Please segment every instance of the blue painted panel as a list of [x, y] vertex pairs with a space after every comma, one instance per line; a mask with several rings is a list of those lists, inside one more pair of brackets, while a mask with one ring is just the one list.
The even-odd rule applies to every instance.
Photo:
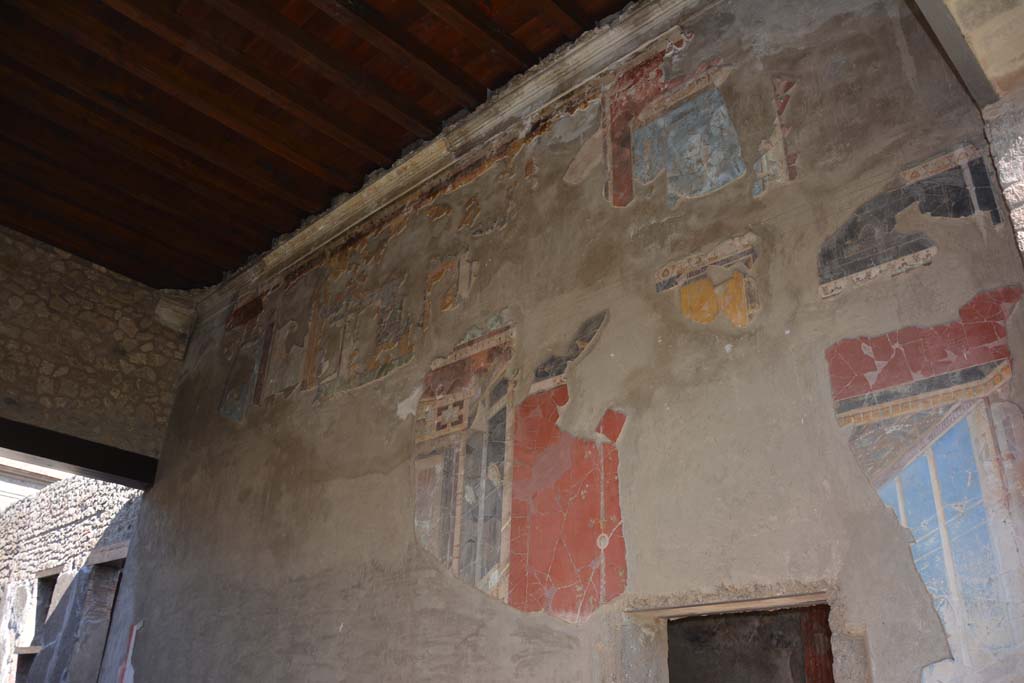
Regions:
[[957, 574], [967, 619], [967, 627], [975, 644], [991, 650], [997, 650], [1013, 645], [1006, 602], [999, 580], [998, 563], [990, 533], [970, 431], [966, 420], [962, 420], [943, 436], [933, 447], [954, 567]]
[[920, 575], [938, 607], [948, 600], [949, 592], [944, 563], [936, 509], [932, 491], [931, 479], [926, 457], [921, 456], [909, 464], [900, 476], [903, 487], [905, 505], [908, 525], [914, 535], [915, 543], [912, 547], [912, 553]]
[[899, 520], [899, 508], [897, 486], [895, 477], [893, 479], [881, 486], [878, 490], [878, 494], [882, 500], [896, 515]]
[[677, 107], [633, 132], [633, 146], [634, 178], [641, 183], [651, 183], [663, 170], [667, 172], [669, 206], [674, 206], [680, 199], [701, 197], [723, 187], [745, 174], [746, 168], [741, 156], [739, 139], [720, 91], [716, 88], [710, 88], [686, 100]]

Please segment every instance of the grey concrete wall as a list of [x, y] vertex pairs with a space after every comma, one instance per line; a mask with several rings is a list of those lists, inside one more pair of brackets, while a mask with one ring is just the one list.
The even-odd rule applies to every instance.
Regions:
[[[91, 613], [82, 607], [92, 604], [92, 594], [103, 589], [91, 578], [96, 569], [88, 564], [123, 557], [134, 534], [141, 494], [138, 490], [85, 478], [74, 477], [51, 484], [32, 496], [17, 502], [0, 514], [0, 682], [11, 683], [15, 672], [15, 647], [31, 646], [36, 627], [37, 574], [46, 572], [57, 575], [57, 585], [41, 643], [46, 649], [36, 659], [46, 659], [57, 667], [49, 673], [58, 676], [77, 647], [76, 636], [80, 625]], [[66, 650], [64, 658], [53, 656], [60, 648]], [[40, 666], [39, 680], [57, 680], [44, 677]]]
[[[912, 535], [880, 501], [837, 420], [825, 350], [840, 340], [956, 321], [959, 309], [981, 291], [1021, 284], [1021, 268], [1003, 206], [996, 221], [976, 185], [932, 203], [913, 168], [970, 144], [985, 149], [984, 122], [921, 28], [900, 3], [789, 1], [717, 3], [650, 50], [654, 73], [622, 67], [541, 116], [525, 138], [482, 149], [479, 162], [439, 180], [363, 227], [363, 236], [279, 280], [267, 281], [199, 322], [189, 352], [156, 484], [144, 499], [138, 542], [127, 574], [132, 596], [116, 637], [134, 640], [128, 660], [104, 664], [104, 681], [128, 666], [140, 681], [666, 680], [664, 622], [623, 615], [625, 610], [826, 591], [840, 680], [919, 681], [922, 667], [950, 655], [943, 626], [911, 556]], [[491, 370], [507, 350], [510, 416], [529, 425], [535, 369], [553, 355], [570, 359], [564, 376], [570, 396], [557, 421], [558, 458], [601, 452], [618, 480], [599, 499], [621, 507], [622, 588], [609, 583], [589, 618], [574, 619], [550, 605], [529, 613], [516, 608], [513, 583], [478, 590], [448, 570], [419, 536], [422, 447], [424, 379], [460, 341], [505, 324], [516, 332], [481, 368]], [[709, 86], [694, 117], [712, 122], [696, 136], [636, 147], [642, 163], [623, 167], [608, 108], [626, 82], [652, 91], [687, 74]], [[859, 276], [827, 284], [819, 279], [819, 252], [833, 233], [868, 220], [860, 239], [883, 239], [888, 218], [900, 234], [924, 233], [912, 258], [877, 257]], [[719, 288], [655, 291], [662, 267], [748, 233], [755, 236], [756, 259], [709, 268]], [[925, 177], [942, 170], [953, 185], [966, 182], [968, 155], [927, 165]], [[1018, 312], [1004, 327], [1012, 356], [1024, 354], [1024, 320]], [[584, 349], [574, 341], [581, 323], [604, 310], [608, 317]], [[610, 408], [626, 416], [621, 435], [595, 429]], [[539, 434], [515, 432], [511, 457], [522, 458]], [[343, 306], [353, 306], [344, 340], [329, 333]], [[758, 161], [768, 154], [767, 192], [756, 193]], [[756, 305], [725, 284], [756, 285]], [[1023, 381], [1017, 372], [1001, 390], [1019, 398]], [[671, 156], [671, 173], [650, 173], [662, 153]], [[606, 534], [597, 540], [603, 561], [615, 559]], [[706, 323], [713, 299], [725, 312]], [[458, 506], [474, 505], [478, 495], [464, 492]], [[822, 283], [845, 288], [823, 299]]]
[[160, 451], [187, 336], [160, 323], [155, 313], [162, 294], [128, 279], [0, 226], [0, 416], [33, 424], [154, 456]]

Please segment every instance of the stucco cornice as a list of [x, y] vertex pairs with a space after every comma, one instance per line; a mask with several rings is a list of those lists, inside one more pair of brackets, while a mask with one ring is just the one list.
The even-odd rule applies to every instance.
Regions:
[[216, 287], [200, 303], [197, 317], [202, 320], [220, 311], [233, 302], [238, 292], [248, 290], [299, 262], [342, 236], [376, 213], [452, 167], [471, 160], [475, 152], [500, 134], [529, 124], [532, 118], [550, 104], [577, 90], [621, 60], [671, 31], [697, 11], [716, 4], [719, 0], [648, 0], [634, 3], [612, 20], [586, 33], [571, 45], [558, 51], [505, 86], [474, 111], [449, 126], [431, 141], [399, 161], [356, 193], [346, 198], [291, 237]]

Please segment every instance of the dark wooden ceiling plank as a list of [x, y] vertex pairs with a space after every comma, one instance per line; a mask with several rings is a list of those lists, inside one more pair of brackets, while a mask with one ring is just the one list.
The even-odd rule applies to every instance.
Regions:
[[414, 36], [395, 24], [368, 4], [359, 0], [307, 0], [313, 5], [332, 18], [343, 24], [377, 49], [400, 64], [411, 69], [441, 91], [467, 107], [475, 107], [487, 97], [486, 89], [460, 70], [434, 54]]
[[41, 159], [36, 154], [0, 138], [0, 154], [16, 168], [17, 175], [30, 185], [40, 188], [69, 203], [89, 211], [107, 220], [118, 223], [156, 243], [175, 250], [221, 270], [231, 270], [244, 264], [248, 251], [246, 247], [225, 242], [220, 232], [199, 224], [182, 225], [179, 221], [157, 209], [141, 204], [132, 196], [114, 188], [103, 187], [86, 178], [69, 172], [53, 161]]
[[222, 201], [215, 205], [180, 183], [181, 178], [155, 173], [150, 169], [114, 153], [109, 145], [97, 145], [95, 137], [86, 142], [70, 131], [48, 123], [13, 103], [7, 103], [4, 126], [0, 126], [0, 137], [33, 152], [41, 158], [53, 156], [59, 149], [61, 163], [74, 172], [104, 187], [123, 189], [141, 202], [182, 222], [196, 222], [214, 225], [228, 225], [234, 228], [226, 232], [235, 238], [236, 243], [244, 246], [251, 252], [267, 249], [273, 232], [269, 224], [263, 225], [256, 224], [253, 217], [236, 214]]
[[[67, 97], [56, 94], [9, 68], [0, 68], [11, 86], [0, 90], [0, 97], [19, 101], [30, 93], [37, 102], [49, 100], [32, 108], [60, 125], [66, 120], [70, 126], [87, 119], [95, 128], [125, 140], [130, 149], [141, 148], [169, 164], [185, 177], [195, 177], [246, 202], [253, 203], [272, 215], [284, 210], [269, 198], [277, 198], [302, 211], [311, 212], [322, 210], [322, 202], [308, 196], [294, 192], [275, 181], [261, 169], [248, 165], [240, 165], [229, 157], [201, 144], [145, 115], [100, 94], [89, 86], [88, 73], [68, 71], [65, 64], [57, 64], [45, 57], [46, 46], [33, 43], [30, 36], [21, 37], [18, 31], [11, 36], [0, 33], [0, 49], [31, 70], [93, 104], [113, 114], [116, 118], [101, 115], [77, 104]], [[124, 121], [220, 169], [226, 173], [209, 172], [182, 156], [148, 140], [146, 136], [136, 134]], [[62, 116], [67, 112], [73, 112], [72, 116]], [[266, 194], [250, 189], [250, 185]]]
[[536, 56], [506, 32], [495, 22], [480, 10], [469, 0], [418, 0], [421, 5], [461, 32], [469, 39], [477, 43], [480, 47], [512, 64], [518, 69], [525, 70], [537, 62]]
[[541, 4], [546, 7], [562, 29], [563, 35], [570, 39], [574, 39], [585, 30], [590, 28], [593, 22], [574, 0], [541, 0]]
[[333, 48], [319, 41], [283, 16], [251, 1], [243, 2], [236, 0], [204, 0], [210, 5], [233, 21], [269, 43], [282, 52], [288, 54], [333, 83], [358, 95], [364, 103], [420, 137], [432, 137], [440, 127], [415, 105], [384, 84], [370, 79], [347, 65], [344, 56]]
[[357, 174], [327, 167], [297, 149], [295, 145], [280, 139], [280, 126], [251, 110], [246, 109], [208, 84], [190, 76], [187, 72], [149, 54], [147, 50], [127, 41], [113, 29], [95, 16], [68, 5], [54, 6], [51, 2], [41, 3], [27, 0], [18, 2], [18, 6], [37, 21], [59, 33], [70, 37], [78, 44], [138, 78], [161, 90], [196, 111], [216, 121], [296, 167], [336, 188], [350, 190], [357, 188], [362, 180]]
[[4, 197], [0, 191], [0, 222], [39, 241], [43, 242], [153, 288], [185, 289], [213, 284], [217, 282], [189, 278], [173, 271], [169, 264], [156, 264], [143, 257], [127, 254], [116, 247], [96, 241], [95, 236], [78, 228], [69, 227], [35, 207], [31, 207]]
[[23, 178], [0, 168], [0, 177], [3, 181], [0, 193], [12, 201], [25, 204], [59, 218], [62, 223], [93, 234], [107, 236], [109, 240], [154, 263], [171, 263], [187, 277], [196, 280], [217, 280], [223, 272], [214, 266], [143, 236], [120, 224], [102, 217], [91, 211], [68, 202], [49, 190], [31, 185]]
[[288, 81], [260, 68], [242, 54], [193, 29], [179, 17], [150, 3], [144, 6], [136, 0], [102, 0], [106, 5], [198, 60], [297, 118], [369, 161], [379, 165], [389, 165], [395, 158], [387, 149], [375, 144], [372, 136], [349, 123], [344, 126], [356, 129], [354, 134], [335, 124], [332, 120], [341, 118], [339, 113], [330, 111], [316, 99], [293, 85]]

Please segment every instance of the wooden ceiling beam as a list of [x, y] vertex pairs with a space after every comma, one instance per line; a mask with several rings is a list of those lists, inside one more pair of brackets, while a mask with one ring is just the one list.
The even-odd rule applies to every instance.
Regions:
[[519, 70], [526, 70], [537, 62], [536, 56], [520, 43], [508, 34], [488, 16], [481, 11], [469, 0], [418, 0], [422, 6], [462, 33], [481, 48], [513, 65]]
[[466, 107], [474, 107], [486, 99], [487, 89], [474, 81], [460, 70], [436, 56], [415, 37], [396, 25], [368, 4], [359, 0], [309, 0], [310, 3], [335, 20], [343, 24], [368, 43], [400, 64], [411, 69], [434, 86]]
[[31, 207], [2, 195], [4, 190], [0, 187], [0, 222], [26, 235], [153, 288], [187, 289], [216, 283], [190, 278], [173, 271], [168, 263], [157, 264], [137, 255], [129, 256], [118, 248], [96, 241], [96, 236], [77, 227], [70, 227], [36, 207]]
[[244, 55], [193, 29], [178, 16], [162, 10], [152, 3], [143, 4], [135, 0], [102, 0], [105, 4], [140, 26], [150, 31], [189, 55], [212, 68], [369, 161], [382, 166], [388, 165], [395, 159], [388, 150], [376, 144], [372, 136], [364, 131], [359, 131], [353, 123], [345, 122], [345, 127], [356, 131], [352, 133], [333, 123], [342, 116], [324, 107], [319, 100], [293, 85], [288, 81], [260, 68]]
[[223, 274], [222, 270], [193, 256], [186, 254], [142, 236], [121, 224], [105, 218], [91, 211], [68, 202], [49, 190], [31, 185], [23, 178], [4, 169], [0, 169], [1, 193], [8, 199], [16, 203], [24, 203], [36, 210], [55, 216], [64, 224], [90, 234], [107, 236], [111, 242], [122, 245], [136, 255], [152, 263], [170, 263], [185, 276], [196, 281], [217, 282]]
[[[145, 150], [173, 168], [187, 178], [192, 177], [255, 205], [272, 216], [283, 209], [268, 198], [276, 198], [307, 213], [322, 210], [323, 203], [311, 197], [294, 192], [275, 181], [265, 170], [254, 165], [239, 165], [237, 161], [172, 129], [110, 97], [103, 96], [102, 91], [91, 86], [96, 75], [83, 65], [72, 60], [56, 60], [49, 49], [18, 30], [9, 35], [1, 34], [0, 49], [24, 66], [40, 75], [42, 79], [27, 78], [13, 69], [0, 67], [11, 86], [0, 90], [0, 97], [13, 101], [32, 100], [36, 103], [31, 108], [62, 126], [62, 120], [73, 126], [83, 121], [115, 137], [124, 139], [130, 150]], [[224, 171], [207, 171], [184, 157], [135, 133], [132, 126], [160, 138], [167, 143]], [[49, 80], [115, 116], [111, 117], [94, 112], [63, 96], [52, 92], [40, 84]], [[263, 191], [250, 190], [250, 185]]]
[[64, 4], [56, 7], [50, 2], [40, 3], [29, 0], [19, 0], [18, 7], [42, 24], [59, 33], [71, 37], [76, 43], [136, 77], [146, 82], [298, 168], [336, 188], [351, 190], [361, 185], [361, 178], [354, 174], [327, 167], [305, 154], [299, 152], [296, 145], [280, 139], [279, 125], [244, 107], [206, 83], [154, 56], [144, 49], [130, 42], [97, 17]]
[[181, 222], [232, 226], [226, 232], [235, 243], [245, 246], [250, 253], [266, 250], [274, 233], [270, 226], [257, 224], [253, 217], [235, 213], [231, 206], [223, 201], [215, 204], [181, 184], [181, 179], [170, 175], [162, 175], [113, 152], [111, 147], [94, 138], [86, 142], [70, 131], [47, 123], [14, 103], [7, 103], [4, 125], [0, 127], [0, 137], [45, 159], [59, 153], [61, 163], [74, 173], [106, 188], [120, 189], [129, 193], [140, 202]]
[[542, 0], [542, 3], [556, 19], [566, 37], [574, 39], [586, 30], [590, 28], [593, 22], [574, 0]]
[[128, 229], [153, 242], [223, 271], [233, 270], [244, 262], [249, 250], [242, 245], [227, 243], [220, 233], [194, 221], [185, 225], [163, 212], [142, 204], [129, 194], [113, 188], [104, 188], [92, 182], [91, 178], [79, 176], [64, 169], [58, 163], [39, 156], [0, 138], [0, 154], [16, 168], [18, 176], [30, 185], [40, 188], [65, 202], [87, 210], [107, 220], [122, 224]]
[[431, 137], [438, 131], [438, 125], [416, 106], [384, 84], [372, 80], [345, 65], [345, 57], [333, 48], [319, 41], [282, 15], [249, 0], [205, 0], [205, 2], [233, 21], [285, 53], [290, 55], [333, 83], [361, 97], [366, 105], [370, 106], [419, 137]]

